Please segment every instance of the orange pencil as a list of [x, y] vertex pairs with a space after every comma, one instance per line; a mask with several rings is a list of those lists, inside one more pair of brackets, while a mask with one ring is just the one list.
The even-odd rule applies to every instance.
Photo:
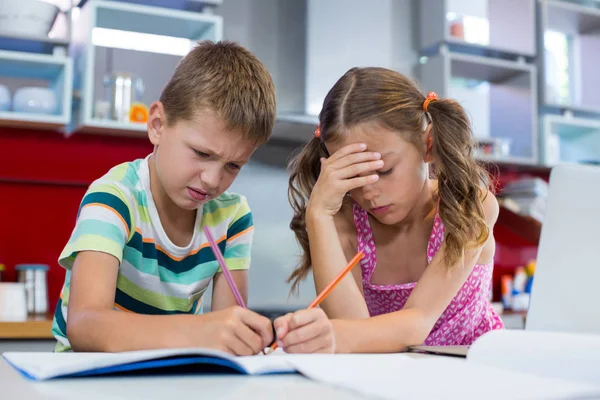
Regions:
[[[360, 250], [350, 261], [347, 265], [322, 291], [308, 307], [309, 308], [316, 308], [330, 293], [344, 277], [344, 276], [354, 268], [364, 256], [364, 255]], [[273, 351], [278, 347], [276, 341], [269, 349], [269, 354]]]

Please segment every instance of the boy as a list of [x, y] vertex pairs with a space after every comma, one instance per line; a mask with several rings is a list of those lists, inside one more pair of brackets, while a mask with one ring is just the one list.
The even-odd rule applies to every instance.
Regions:
[[[248, 51], [233, 43], [202, 42], [182, 60], [158, 100], [150, 106], [147, 135], [154, 146], [154, 152], [144, 159], [118, 165], [91, 185], [81, 203], [75, 228], [58, 261], [68, 272], [53, 321], [53, 333], [57, 340], [55, 351], [122, 351], [174, 347], [203, 347], [219, 349], [237, 355], [257, 354], [273, 340], [270, 320], [249, 310], [238, 307], [202, 231], [205, 224], [211, 228], [241, 293], [247, 299], [248, 273], [253, 225], [252, 216], [245, 197], [225, 192], [257, 147], [265, 143], [270, 136], [275, 118], [275, 95], [272, 80], [265, 67]], [[202, 296], [213, 279], [212, 313], [202, 314]], [[323, 324], [323, 316], [312, 313], [305, 319], [307, 325], [318, 319]]]

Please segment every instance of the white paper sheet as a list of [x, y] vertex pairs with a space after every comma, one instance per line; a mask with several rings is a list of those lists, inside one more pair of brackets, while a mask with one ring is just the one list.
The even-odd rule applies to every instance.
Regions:
[[537, 375], [566, 379], [600, 385], [600, 335], [512, 330], [498, 330], [489, 332], [478, 339], [471, 347], [467, 356], [468, 362], [488, 365], [514, 371], [533, 373]]
[[287, 359], [290, 364], [306, 376], [318, 381], [357, 392], [366, 396], [374, 396], [386, 399], [408, 398], [413, 399], [496, 399], [500, 400], [513, 399], [553, 399], [600, 398], [600, 387], [521, 373], [469, 362], [464, 359], [431, 356], [421, 359], [411, 359], [406, 355], [356, 355], [328, 357], [297, 357]]

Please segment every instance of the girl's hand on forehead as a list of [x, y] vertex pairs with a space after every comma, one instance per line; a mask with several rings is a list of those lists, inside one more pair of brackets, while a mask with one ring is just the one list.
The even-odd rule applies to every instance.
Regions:
[[308, 205], [307, 213], [332, 216], [336, 214], [341, 207], [345, 194], [354, 189], [376, 182], [380, 178], [375, 171], [383, 167], [383, 162], [379, 153], [366, 151], [366, 145], [362, 143], [355, 143], [343, 147], [329, 157], [321, 159], [321, 169], [319, 177], [313, 189]]

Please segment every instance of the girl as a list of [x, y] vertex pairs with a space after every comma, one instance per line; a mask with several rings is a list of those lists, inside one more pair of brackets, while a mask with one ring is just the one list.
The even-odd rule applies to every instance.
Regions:
[[[315, 136], [292, 162], [289, 195], [295, 214], [290, 225], [303, 249], [302, 262], [290, 277], [295, 289], [312, 266], [317, 293], [321, 291], [358, 250], [366, 254], [358, 267], [341, 282], [321, 305], [331, 322], [334, 331], [330, 338], [338, 352], [396, 352], [412, 345], [468, 345], [485, 332], [504, 327], [489, 303], [495, 245], [492, 232], [498, 213], [498, 202], [489, 190], [488, 176], [472, 157], [473, 141], [469, 121], [462, 107], [453, 99], [438, 99], [434, 92], [425, 98], [409, 79], [396, 72], [381, 68], [352, 68], [338, 81], [326, 96]], [[284, 349], [287, 341], [310, 333], [291, 328], [287, 323], [290, 319], [281, 318], [276, 325], [284, 335], [277, 335]], [[323, 347], [323, 343], [306, 342], [308, 346]]]

